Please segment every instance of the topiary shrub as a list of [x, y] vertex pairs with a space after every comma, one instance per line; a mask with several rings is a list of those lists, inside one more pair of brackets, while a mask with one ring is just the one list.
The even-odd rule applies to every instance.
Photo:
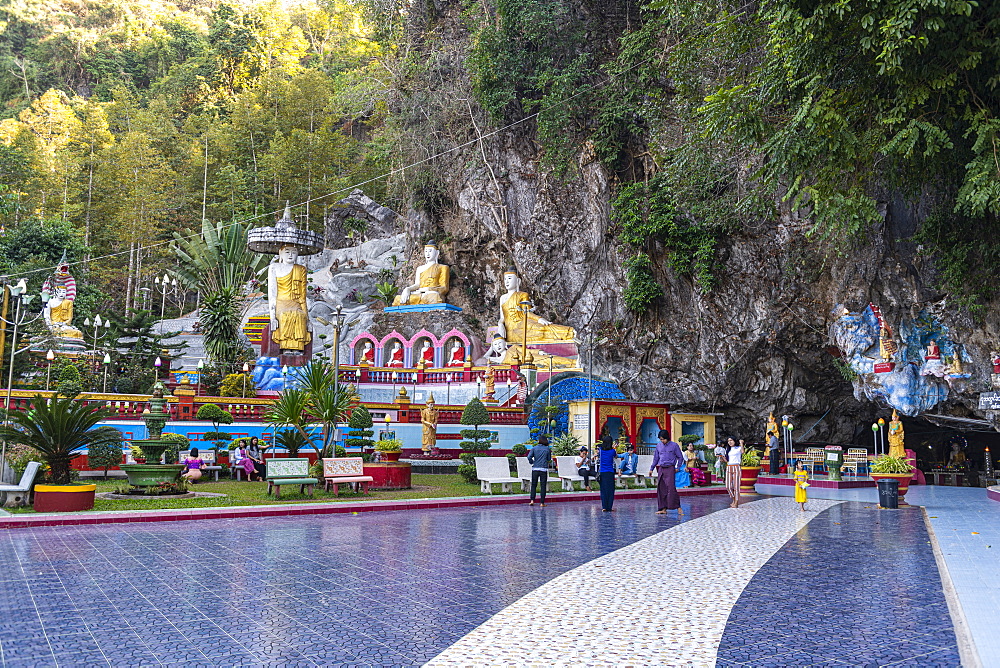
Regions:
[[460, 447], [467, 452], [483, 452], [489, 448], [489, 442], [490, 432], [486, 430], [480, 430], [478, 425], [491, 423], [489, 413], [479, 398], [474, 398], [465, 406], [460, 422], [464, 425], [472, 425], [474, 429], [464, 429], [459, 432], [464, 440], [460, 443]]
[[73, 398], [79, 395], [83, 390], [83, 381], [80, 371], [74, 363], [64, 363], [58, 371], [58, 378], [55, 389], [58, 395], [69, 398]]
[[374, 442], [370, 437], [374, 435], [373, 426], [373, 420], [371, 414], [365, 406], [362, 404], [356, 407], [352, 412], [348, 422], [348, 426], [351, 430], [346, 441], [347, 446], [352, 447], [357, 447], [363, 449], [372, 447]]
[[459, 455], [463, 463], [458, 466], [457, 473], [467, 482], [475, 484], [478, 480], [474, 458], [477, 456], [475, 452], [466, 452]]
[[212, 422], [214, 430], [203, 435], [204, 439], [213, 442], [214, 447], [219, 448], [223, 448], [231, 439], [229, 434], [218, 429], [221, 424], [232, 424], [234, 420], [232, 414], [222, 409], [215, 404], [210, 403], [202, 405], [198, 410], [196, 416], [198, 420], [204, 420]]

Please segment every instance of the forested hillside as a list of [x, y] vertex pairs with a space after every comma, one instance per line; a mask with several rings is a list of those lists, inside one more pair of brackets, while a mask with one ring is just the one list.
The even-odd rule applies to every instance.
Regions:
[[[9, 241], [1, 259], [11, 273], [51, 263], [64, 245], [77, 257], [111, 256], [77, 269], [87, 275], [92, 299], [94, 287], [117, 306], [138, 303], [140, 283], [146, 285], [172, 261], [164, 242], [175, 231], [198, 229], [202, 218], [224, 221], [257, 217], [263, 222], [287, 199], [300, 204], [301, 224], [321, 225], [325, 205], [345, 194], [323, 197], [380, 171], [380, 153], [370, 144], [385, 108], [372, 93], [386, 49], [374, 40], [362, 7], [342, 1], [232, 5], [213, 1], [159, 2], [21, 0], [0, 9], [0, 98], [4, 119], [0, 124], [0, 214]], [[42, 233], [52, 237], [47, 245], [35, 238]], [[37, 235], [18, 231], [27, 224]]]

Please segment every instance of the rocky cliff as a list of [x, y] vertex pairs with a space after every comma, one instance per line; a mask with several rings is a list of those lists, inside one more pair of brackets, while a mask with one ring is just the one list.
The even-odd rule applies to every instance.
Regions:
[[410, 211], [398, 221], [408, 240], [401, 277], [410, 277], [420, 245], [433, 237], [443, 248], [441, 261], [454, 267], [450, 301], [463, 307], [470, 325], [485, 328], [493, 322], [505, 267], [514, 265], [544, 318], [576, 327], [595, 374], [616, 380], [630, 398], [668, 402], [679, 411], [724, 413], [719, 431], [761, 440], [767, 412], [793, 415], [799, 434], [813, 440], [868, 442], [867, 427], [877, 415], [887, 416], [885, 401], [858, 400], [865, 381], [837, 361], [841, 353], [832, 340], [837, 304], [858, 312], [870, 302], [880, 305], [887, 320], [896, 323], [927, 313], [946, 326], [965, 352], [965, 366], [971, 377], [933, 410], [970, 415], [978, 393], [987, 384], [989, 352], [996, 338], [994, 310], [976, 324], [938, 288], [933, 261], [909, 240], [925, 215], [917, 206], [886, 196], [882, 224], [850, 247], [809, 238], [811, 220], [785, 208], [769, 219], [747, 221], [720, 241], [714, 259], [716, 283], [708, 293], [660, 260], [668, 249], [659, 244], [653, 253], [655, 278], [665, 292], [647, 313], [634, 314], [624, 304], [626, 252], [615, 239], [610, 203], [618, 182], [584, 143], [566, 176], [544, 170], [532, 122], [496, 132], [473, 102], [465, 63], [469, 40], [456, 3], [437, 0], [411, 17], [409, 49], [423, 50], [429, 70], [422, 75], [448, 94], [454, 115], [444, 120], [425, 116], [411, 135], [431, 136], [447, 123], [450, 146], [465, 145], [433, 161], [435, 197], [412, 196]]

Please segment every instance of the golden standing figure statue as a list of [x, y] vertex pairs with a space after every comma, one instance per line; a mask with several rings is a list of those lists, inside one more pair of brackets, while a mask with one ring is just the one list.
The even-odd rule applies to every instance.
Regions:
[[764, 458], [768, 458], [771, 450], [770, 443], [770, 438], [772, 434], [777, 438], [779, 434], [778, 426], [774, 418], [773, 412], [770, 412], [769, 415], [765, 430], [765, 442], [767, 443], [764, 454]]
[[422, 435], [422, 448], [423, 452], [427, 453], [436, 448], [436, 432], [439, 416], [439, 410], [436, 406], [433, 393], [431, 393], [424, 408], [421, 411]]
[[406, 286], [401, 293], [393, 301], [393, 306], [408, 305], [435, 304], [445, 303], [445, 298], [449, 290], [450, 281], [449, 268], [437, 262], [440, 252], [432, 240], [426, 244], [423, 251], [425, 263], [417, 268], [413, 284]]
[[904, 428], [896, 410], [894, 410], [888, 426], [889, 456], [905, 459], [906, 456], [904, 444]]
[[303, 265], [297, 264], [298, 250], [295, 245], [286, 245], [281, 248], [278, 255], [278, 261], [271, 264], [268, 269], [268, 292], [270, 313], [271, 337], [281, 350], [302, 352], [311, 340], [311, 331], [306, 301], [307, 279], [307, 270]]
[[485, 385], [486, 392], [483, 398], [484, 401], [493, 401], [495, 398], [495, 382], [496, 374], [493, 366], [489, 365], [483, 377]]
[[553, 324], [521, 306], [522, 302], [531, 302], [528, 293], [520, 290], [521, 280], [512, 268], [504, 273], [503, 280], [506, 291], [500, 298], [498, 328], [498, 333], [511, 345], [530, 345], [534, 343], [575, 343], [575, 331], [572, 327]]

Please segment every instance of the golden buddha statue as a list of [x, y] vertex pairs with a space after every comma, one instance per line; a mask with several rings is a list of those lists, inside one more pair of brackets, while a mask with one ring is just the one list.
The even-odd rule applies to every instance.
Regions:
[[77, 339], [83, 339], [82, 332], [72, 326], [76, 286], [75, 279], [69, 272], [69, 265], [65, 261], [65, 252], [56, 272], [45, 281], [42, 288], [43, 316], [47, 326], [52, 334], [59, 337]]
[[439, 410], [436, 405], [433, 393], [431, 392], [425, 406], [421, 411], [422, 437], [422, 449], [425, 453], [429, 452], [436, 447], [436, 431], [439, 418]]
[[425, 263], [417, 268], [413, 284], [405, 287], [400, 295], [397, 295], [393, 302], [393, 306], [407, 305], [436, 304], [444, 303], [450, 284], [449, 267], [437, 262], [440, 253], [434, 242], [428, 242], [423, 248]]
[[[519, 366], [523, 363], [520, 346], [509, 346], [507, 342], [500, 334], [496, 333], [493, 337], [490, 348], [485, 355], [486, 364]], [[547, 369], [551, 358], [553, 369], [569, 369], [578, 368], [579, 362], [569, 358], [547, 354], [542, 352], [534, 353], [529, 348], [527, 357], [529, 362], [538, 362], [543, 369]]]
[[904, 438], [905, 434], [903, 425], [899, 418], [897, 411], [894, 410], [888, 426], [889, 456], [901, 458], [906, 458], [904, 443]]
[[307, 270], [303, 265], [297, 264], [298, 248], [290, 244], [281, 247], [278, 256], [278, 261], [271, 264], [268, 269], [268, 298], [270, 313], [271, 339], [283, 351], [302, 352], [310, 342], [312, 337], [306, 301], [307, 283]]
[[575, 330], [570, 326], [555, 325], [530, 311], [530, 298], [528, 293], [520, 290], [521, 280], [512, 268], [505, 273], [503, 278], [506, 291], [500, 298], [498, 333], [510, 344], [523, 345], [526, 341], [529, 346], [534, 343], [575, 343]]

